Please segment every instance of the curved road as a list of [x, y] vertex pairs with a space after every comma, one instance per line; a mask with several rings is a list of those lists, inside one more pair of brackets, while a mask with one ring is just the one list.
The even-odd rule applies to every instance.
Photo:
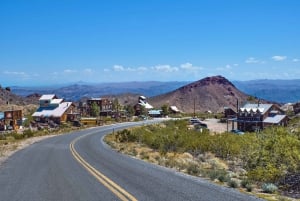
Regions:
[[143, 123], [140, 122], [136, 123], [126, 123], [100, 127], [58, 136], [47, 139], [34, 144], [16, 153], [0, 166], [0, 201], [80, 201], [121, 200], [186, 201], [190, 200], [205, 201], [232, 201], [236, 200], [241, 201], [246, 201], [259, 200], [258, 198], [245, 195], [233, 189], [218, 186], [196, 177], [188, 176], [166, 168], [146, 163], [142, 161], [123, 155], [112, 150], [102, 141], [104, 135], [113, 131]]

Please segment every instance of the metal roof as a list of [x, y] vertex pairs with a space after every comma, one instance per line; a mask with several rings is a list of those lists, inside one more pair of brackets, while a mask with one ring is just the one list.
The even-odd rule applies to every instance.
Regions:
[[64, 100], [62, 99], [52, 99], [51, 102], [51, 104], [59, 104]]
[[34, 112], [32, 116], [35, 117], [61, 117], [72, 104], [72, 102], [62, 102], [64, 103], [60, 103], [58, 107], [55, 108], [51, 107], [42, 107], [38, 108], [36, 112]]
[[47, 95], [42, 95], [39, 100], [48, 100], [52, 99], [56, 97], [55, 94], [45, 94]]
[[151, 115], [160, 115], [162, 110], [149, 110], [148, 114]]
[[287, 115], [276, 115], [272, 117], [268, 117], [262, 121], [265, 123], [268, 123], [277, 124], [281, 122], [286, 116]]
[[172, 111], [179, 112], [179, 109], [175, 106], [170, 106], [170, 107]]
[[248, 103], [246, 104], [242, 107], [240, 109], [241, 111], [246, 112], [252, 112], [250, 111], [256, 112], [258, 111], [263, 114], [270, 109], [273, 105], [271, 104], [252, 104]]

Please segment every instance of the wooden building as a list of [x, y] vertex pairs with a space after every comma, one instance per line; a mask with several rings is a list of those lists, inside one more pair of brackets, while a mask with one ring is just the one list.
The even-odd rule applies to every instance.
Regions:
[[40, 105], [38, 109], [33, 114], [34, 120], [38, 122], [46, 123], [50, 120], [58, 124], [62, 122], [66, 122], [68, 119], [69, 114], [75, 113], [75, 105], [71, 102], [66, 102], [62, 99], [58, 99], [56, 95], [52, 94], [48, 95], [43, 95], [39, 100]]
[[259, 131], [263, 129], [268, 126], [275, 125], [279, 125], [286, 126], [288, 121], [288, 118], [284, 113], [277, 105], [271, 104], [261, 104], [257, 103], [259, 104], [245, 104], [243, 107], [239, 108], [239, 110], [237, 114], [237, 125], [238, 129], [245, 132], [247, 131], [251, 132], [255, 131]]
[[19, 130], [22, 125], [22, 121], [23, 117], [22, 110], [8, 110], [10, 111], [5, 111], [3, 117], [0, 121], [0, 130]]

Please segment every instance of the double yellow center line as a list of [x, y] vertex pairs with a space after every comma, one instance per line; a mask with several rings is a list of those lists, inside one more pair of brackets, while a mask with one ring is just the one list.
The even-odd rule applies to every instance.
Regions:
[[84, 136], [80, 136], [72, 141], [70, 144], [70, 150], [73, 156], [85, 169], [101, 183], [113, 193], [123, 201], [136, 201], [138, 200], [122, 188], [117, 184], [111, 180], [103, 174], [97, 170], [88, 163], [79, 155], [74, 146], [77, 141]]

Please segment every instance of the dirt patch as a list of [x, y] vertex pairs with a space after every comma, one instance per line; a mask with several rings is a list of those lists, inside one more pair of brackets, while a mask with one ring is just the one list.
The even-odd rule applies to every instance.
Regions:
[[[220, 123], [220, 120], [218, 119], [214, 119], [215, 118], [211, 119], [206, 119], [202, 121], [203, 123], [207, 124], [208, 129], [213, 133], [222, 133], [227, 131], [227, 123]], [[228, 123], [228, 130], [231, 130], [232, 126], [232, 124], [230, 123]]]

